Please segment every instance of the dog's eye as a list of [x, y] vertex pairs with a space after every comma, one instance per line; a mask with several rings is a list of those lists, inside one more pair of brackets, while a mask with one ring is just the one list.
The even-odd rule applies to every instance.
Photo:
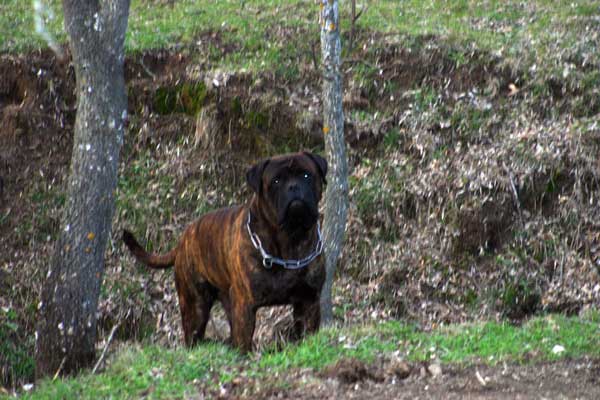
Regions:
[[277, 178], [273, 180], [273, 184], [276, 185], [278, 185], [280, 181], [278, 178]]
[[305, 179], [309, 179], [310, 177], [311, 176], [307, 173], [305, 173], [304, 176]]

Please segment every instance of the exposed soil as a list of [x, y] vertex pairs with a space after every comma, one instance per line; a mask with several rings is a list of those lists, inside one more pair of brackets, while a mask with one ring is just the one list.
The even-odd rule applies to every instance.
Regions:
[[[397, 360], [381, 360], [372, 364], [365, 364], [353, 359], [344, 359], [324, 373], [315, 375], [308, 371], [297, 371], [288, 375], [274, 378], [278, 385], [276, 390], [268, 382], [236, 381], [213, 394], [222, 399], [247, 398], [282, 399], [486, 399], [596, 399], [600, 394], [600, 361], [591, 359], [569, 360], [527, 365], [503, 364], [492, 367], [485, 365], [459, 366], [422, 363], [410, 364]], [[284, 381], [286, 389], [280, 389]]]
[[[600, 304], [598, 209], [599, 178], [596, 158], [600, 126], [591, 127], [584, 137], [573, 135], [568, 94], [531, 99], [524, 90], [515, 95], [513, 86], [526, 87], [523, 76], [487, 54], [468, 53], [469, 63], [457, 64], [434, 38], [421, 38], [424, 44], [417, 52], [392, 43], [361, 53], [347, 61], [345, 102], [351, 179], [361, 182], [377, 179], [376, 192], [358, 184], [351, 193], [352, 207], [335, 295], [341, 324], [402, 317], [424, 325], [503, 317], [519, 320], [539, 311], [559, 311], [575, 314]], [[137, 214], [172, 200], [175, 205], [172, 218], [149, 221], [144, 238], [164, 250], [198, 211], [194, 204], [175, 201], [198, 186], [204, 202], [213, 208], [242, 200], [247, 196], [242, 172], [251, 162], [279, 151], [322, 147], [318, 73], [306, 62], [296, 80], [281, 82], [276, 76], [211, 70], [195, 52], [162, 50], [130, 55], [126, 63], [130, 121], [122, 157], [121, 174], [131, 171], [143, 157], [158, 160], [147, 186], [151, 192], [165, 175], [173, 179], [169, 197], [152, 199], [156, 204], [135, 204]], [[16, 311], [9, 339], [31, 353], [38, 294], [58, 226], [64, 180], [68, 171], [76, 109], [73, 66], [57, 60], [48, 50], [29, 54], [0, 56], [0, 308]], [[297, 375], [291, 389], [281, 392], [260, 391], [262, 397], [283, 398], [598, 398], [598, 361], [580, 360], [531, 366], [443, 367], [442, 375], [433, 379], [421, 366], [411, 366], [407, 379], [366, 365], [341, 365], [322, 377]], [[136, 268], [115, 239], [108, 250], [104, 293], [99, 306], [101, 337], [118, 322], [120, 340], [149, 336], [165, 345], [179, 345], [181, 336], [176, 299], [171, 273], [151, 274]], [[290, 313], [288, 308], [261, 310], [256, 338], [258, 347], [281, 338]], [[220, 339], [228, 337], [222, 311], [216, 310], [208, 335]], [[116, 216], [114, 234], [134, 222], [126, 210]], [[10, 371], [1, 370], [0, 383], [11, 386], [22, 381]], [[234, 50], [220, 45], [219, 35], [207, 34], [203, 41], [213, 41], [223, 54]], [[374, 66], [372, 75], [355, 76], [355, 69], [366, 63]], [[555, 105], [559, 115], [550, 121], [544, 110]], [[354, 114], [378, 112], [377, 116], [365, 121]], [[531, 160], [518, 151], [522, 149], [537, 151]], [[438, 95], [427, 97], [426, 88], [440, 89]], [[364, 214], [362, 200], [372, 202]]]
[[0, 176], [3, 180], [3, 189], [0, 193], [0, 202], [4, 219], [0, 225], [0, 237], [8, 239], [2, 240], [0, 251], [2, 263], [16, 257], [11, 253], [21, 250], [19, 244], [11, 240], [11, 234], [24, 215], [32, 212], [30, 200], [22, 198], [23, 194], [39, 180], [36, 176], [41, 177], [44, 184], [51, 185], [60, 184], [64, 176], [69, 162], [72, 143], [72, 127], [75, 115], [74, 72], [69, 66], [58, 62], [50, 51], [42, 51], [23, 56], [4, 55], [0, 57]]

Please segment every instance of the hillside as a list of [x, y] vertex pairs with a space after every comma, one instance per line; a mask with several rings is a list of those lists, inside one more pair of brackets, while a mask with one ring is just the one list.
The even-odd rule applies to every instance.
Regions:
[[[335, 286], [335, 313], [339, 327], [348, 328], [399, 320], [425, 331], [458, 323], [489, 321], [524, 324], [533, 316], [554, 313], [578, 317], [596, 313], [600, 304], [599, 155], [600, 145], [600, 11], [593, 1], [569, 2], [406, 2], [384, 1], [369, 5], [357, 21], [353, 48], [344, 50], [346, 136], [349, 149], [351, 210], [344, 249]], [[102, 340], [117, 326], [114, 349], [140, 342], [171, 349], [180, 346], [179, 312], [171, 272], [155, 273], [139, 267], [121, 245], [119, 232], [126, 227], [157, 251], [170, 248], [187, 223], [205, 211], [246, 200], [250, 194], [244, 183], [244, 169], [254, 161], [273, 154], [304, 149], [322, 152], [316, 8], [304, 1], [276, 2], [218, 2], [141, 0], [133, 1], [126, 64], [130, 119], [121, 159], [116, 215], [109, 247], [99, 313]], [[34, 328], [38, 298], [59, 223], [75, 118], [74, 72], [68, 58], [61, 60], [28, 31], [31, 17], [20, 1], [1, 6], [0, 27], [0, 42], [0, 342], [0, 383], [7, 388], [31, 381]], [[290, 316], [287, 308], [261, 310], [255, 341], [260, 350], [281, 341]], [[209, 336], [220, 342], [228, 335], [223, 313], [218, 310], [209, 327]], [[65, 40], [57, 20], [49, 24], [59, 40]], [[350, 27], [342, 26], [346, 45]], [[19, 22], [8, 36], [11, 19]], [[59, 1], [50, 3], [59, 16]]]

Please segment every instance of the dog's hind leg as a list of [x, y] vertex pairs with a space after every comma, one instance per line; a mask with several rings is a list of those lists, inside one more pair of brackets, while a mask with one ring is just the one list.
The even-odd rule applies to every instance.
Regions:
[[179, 303], [181, 314], [185, 345], [191, 347], [204, 340], [205, 331], [210, 315], [210, 311], [214, 303], [216, 292], [215, 288], [207, 282], [195, 285], [194, 289], [188, 290], [181, 290], [176, 280], [177, 291], [179, 295]]

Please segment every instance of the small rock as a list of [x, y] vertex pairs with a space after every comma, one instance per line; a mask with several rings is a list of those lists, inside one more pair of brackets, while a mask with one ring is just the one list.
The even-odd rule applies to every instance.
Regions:
[[431, 374], [432, 377], [437, 378], [437, 377], [442, 375], [442, 369], [439, 363], [434, 363], [432, 364], [431, 364], [427, 367], [427, 371]]
[[557, 355], [563, 353], [565, 351], [565, 347], [561, 345], [557, 344], [552, 349], [552, 353]]
[[478, 370], [476, 370], [476, 377], [479, 382], [482, 386], [486, 386], [487, 384], [487, 379], [482, 376]]

